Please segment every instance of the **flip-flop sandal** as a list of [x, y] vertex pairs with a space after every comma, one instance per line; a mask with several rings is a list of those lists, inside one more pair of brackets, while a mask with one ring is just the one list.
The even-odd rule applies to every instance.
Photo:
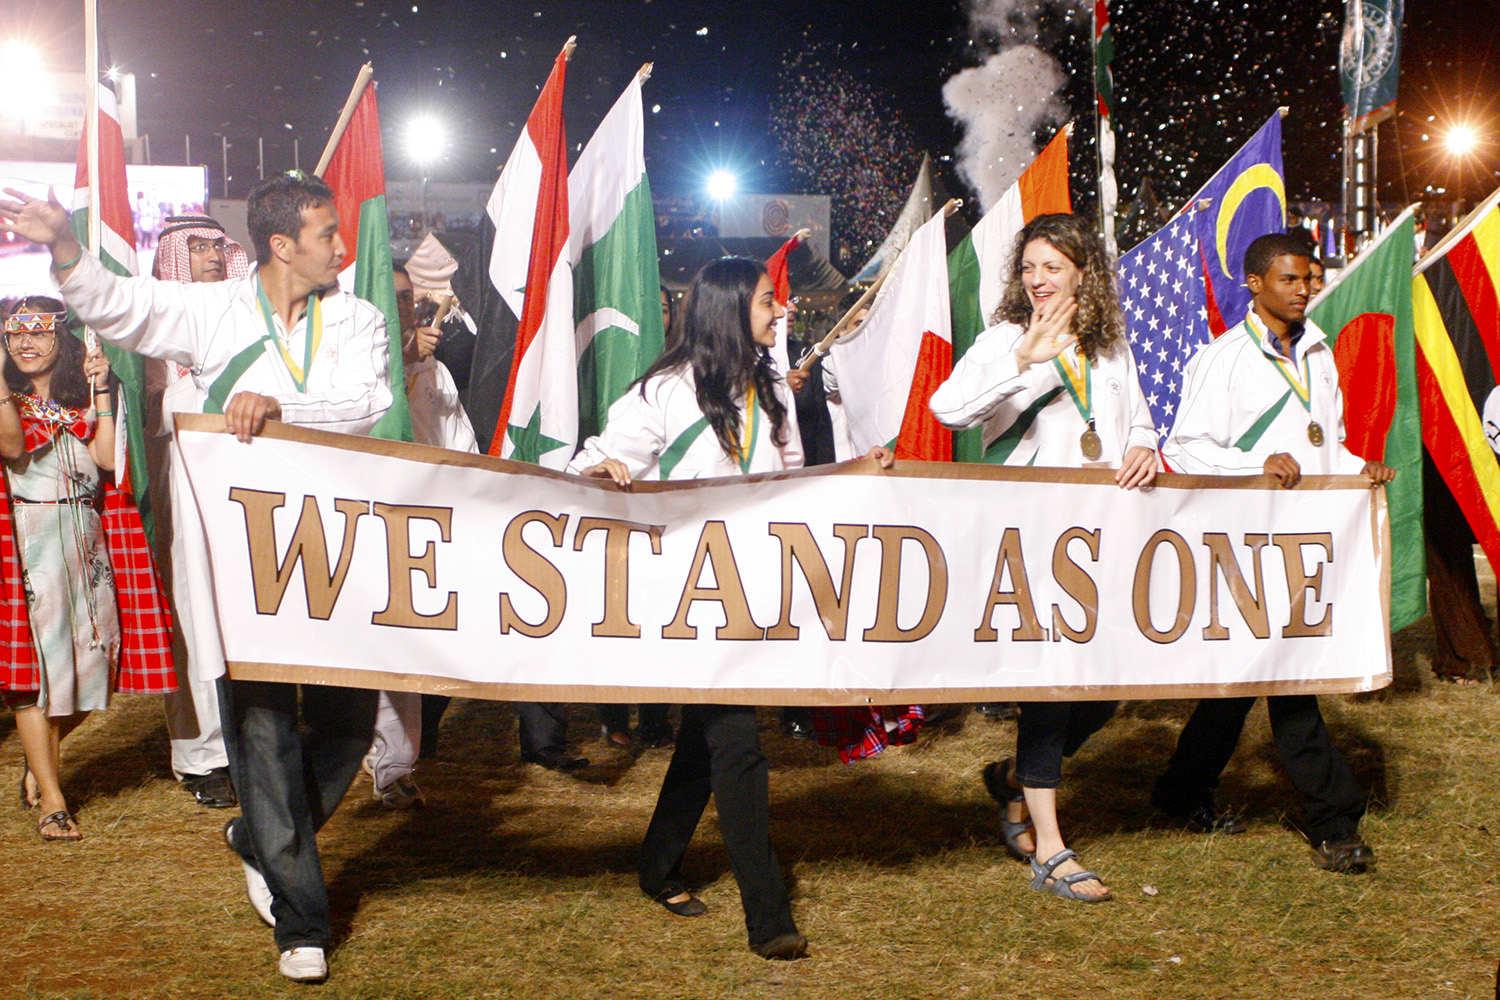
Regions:
[[1032, 874], [1029, 884], [1035, 890], [1071, 900], [1086, 903], [1100, 903], [1112, 899], [1112, 893], [1108, 891], [1100, 895], [1083, 894], [1073, 890], [1072, 885], [1091, 880], [1103, 882], [1095, 873], [1086, 870], [1062, 876], [1054, 875], [1055, 869], [1068, 860], [1077, 858], [1076, 853], [1070, 849], [1063, 849], [1045, 863], [1040, 863], [1033, 857], [1030, 862]]
[[[76, 842], [82, 839], [82, 834], [78, 830], [74, 818], [67, 810], [59, 810], [43, 818], [38, 824], [38, 831], [43, 840], [49, 842]], [[50, 826], [56, 826], [59, 830], [66, 831], [72, 830], [73, 836], [55, 836], [49, 835], [44, 831]]]
[[1010, 785], [1009, 778], [1013, 770], [1013, 760], [1008, 758], [1003, 761], [987, 764], [981, 774], [988, 793], [1001, 805], [1001, 830], [1007, 851], [1014, 859], [1024, 862], [1032, 861], [1033, 854], [1024, 850], [1020, 844], [1019, 838], [1026, 833], [1034, 833], [1034, 825], [1029, 817], [1022, 821], [1009, 821], [1006, 810], [1010, 803], [1024, 803], [1024, 790]]

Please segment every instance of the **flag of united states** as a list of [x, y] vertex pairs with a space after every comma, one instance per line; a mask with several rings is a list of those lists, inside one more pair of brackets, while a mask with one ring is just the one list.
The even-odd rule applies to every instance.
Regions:
[[1193, 212], [1186, 212], [1120, 258], [1121, 293], [1127, 331], [1136, 361], [1139, 379], [1161, 441], [1165, 441], [1174, 423], [1181, 392], [1183, 369], [1196, 350], [1210, 341], [1202, 258], [1193, 226]]

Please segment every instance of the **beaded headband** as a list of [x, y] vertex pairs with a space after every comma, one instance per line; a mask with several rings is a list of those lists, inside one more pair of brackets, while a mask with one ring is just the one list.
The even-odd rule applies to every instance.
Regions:
[[66, 313], [52, 312], [38, 313], [20, 312], [4, 319], [4, 330], [5, 334], [20, 333], [55, 333], [65, 325]]

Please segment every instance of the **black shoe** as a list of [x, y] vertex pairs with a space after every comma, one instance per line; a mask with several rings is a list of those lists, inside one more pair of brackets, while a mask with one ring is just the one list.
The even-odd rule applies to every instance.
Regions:
[[236, 806], [238, 802], [227, 768], [216, 768], [204, 775], [185, 775], [180, 783], [185, 790], [193, 795], [198, 804], [207, 808], [230, 808]]
[[580, 770], [587, 767], [590, 762], [588, 758], [571, 756], [566, 751], [553, 747], [548, 747], [534, 754], [523, 754], [521, 759], [525, 762], [536, 764], [550, 770], [562, 772], [570, 772]]
[[1364, 873], [1373, 870], [1375, 866], [1375, 855], [1372, 849], [1356, 834], [1344, 837], [1331, 838], [1316, 845], [1313, 849], [1315, 864], [1325, 870], [1351, 874]]
[[[705, 915], [708, 911], [708, 907], [685, 887], [679, 884], [673, 884], [650, 897], [673, 914], [684, 917], [695, 917]], [[689, 897], [685, 900], [674, 902], [669, 901], [670, 897], [685, 894]]]
[[1244, 833], [1247, 829], [1246, 825], [1233, 813], [1210, 806], [1204, 806], [1185, 817], [1177, 817], [1185, 823], [1187, 829], [1197, 833], [1232, 835]]
[[752, 951], [763, 958], [774, 960], [792, 960], [807, 957], [808, 945], [807, 937], [795, 932], [779, 935], [761, 944], [752, 946]]
[[1233, 835], [1245, 832], [1247, 828], [1237, 815], [1214, 805], [1211, 800], [1191, 810], [1182, 804], [1180, 799], [1168, 798], [1159, 787], [1152, 793], [1151, 802], [1154, 808], [1196, 833]]
[[984, 718], [997, 722], [1013, 720], [1018, 718], [1020, 713], [1019, 708], [1014, 702], [998, 702], [996, 703], [980, 703], [975, 706], [975, 710]]

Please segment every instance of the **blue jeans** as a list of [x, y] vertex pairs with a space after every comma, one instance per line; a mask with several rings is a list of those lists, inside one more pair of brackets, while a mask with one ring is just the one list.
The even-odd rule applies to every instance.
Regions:
[[[378, 691], [370, 690], [223, 679], [219, 682], [221, 715], [233, 781], [243, 813], [231, 826], [231, 847], [263, 874], [272, 894], [276, 944], [281, 951], [300, 946], [326, 947], [330, 944], [331, 922], [327, 893], [315, 836], [342, 800], [371, 742]], [[309, 731], [305, 737], [299, 732], [299, 691], [301, 718]]]

